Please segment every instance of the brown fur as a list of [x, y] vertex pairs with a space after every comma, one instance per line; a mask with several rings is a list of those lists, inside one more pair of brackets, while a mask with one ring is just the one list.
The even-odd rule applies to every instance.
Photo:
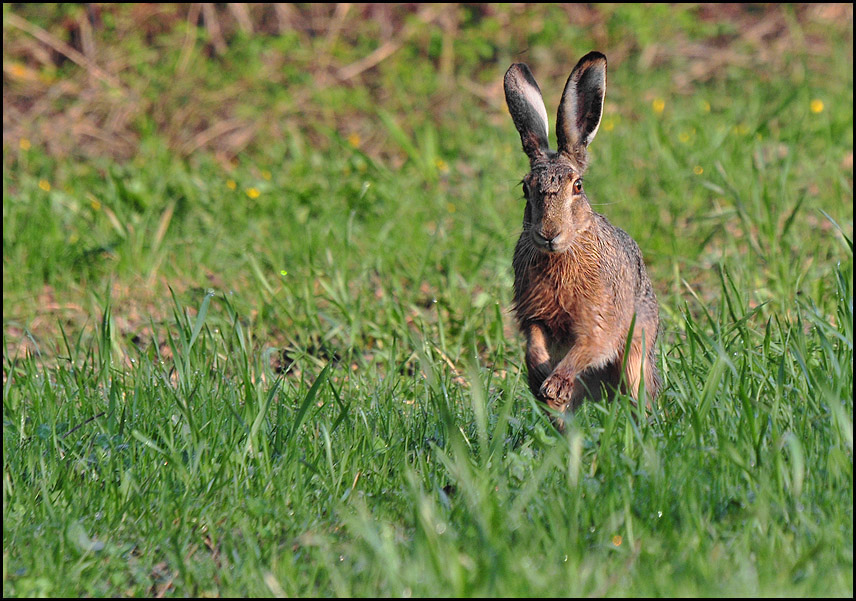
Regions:
[[[658, 305], [638, 247], [629, 235], [592, 210], [585, 192], [575, 183], [582, 177], [587, 159], [586, 148], [578, 144], [557, 153], [548, 150], [530, 153], [531, 171], [524, 179], [526, 202], [522, 232], [514, 253], [514, 308], [518, 324], [527, 341], [526, 360], [530, 390], [537, 398], [556, 411], [575, 410], [584, 398], [600, 398], [603, 389], [610, 398], [618, 388], [638, 400], [642, 381], [649, 399], [655, 398], [661, 385], [654, 358], [659, 320]], [[526, 131], [527, 119], [516, 119], [523, 140]], [[603, 57], [603, 87], [605, 91], [605, 61]], [[569, 81], [581, 67], [577, 65]], [[625, 352], [630, 334], [629, 352]]]

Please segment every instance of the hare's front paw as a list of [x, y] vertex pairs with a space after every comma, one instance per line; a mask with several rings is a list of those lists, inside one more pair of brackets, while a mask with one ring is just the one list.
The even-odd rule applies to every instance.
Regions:
[[573, 391], [574, 382], [574, 378], [559, 374], [554, 373], [542, 382], [540, 389], [540, 395], [544, 402], [551, 408], [562, 411], [570, 404]]

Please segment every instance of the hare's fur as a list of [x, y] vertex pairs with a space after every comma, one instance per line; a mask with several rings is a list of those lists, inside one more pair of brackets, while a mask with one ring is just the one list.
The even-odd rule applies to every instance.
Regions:
[[642, 382], [649, 400], [655, 398], [661, 386], [654, 357], [659, 320], [658, 304], [638, 246], [626, 232], [610, 223], [605, 217], [593, 211], [582, 188], [582, 177], [587, 165], [587, 147], [596, 134], [601, 118], [606, 81], [606, 57], [594, 51], [581, 59], [568, 79], [558, 113], [558, 153], [548, 149], [546, 113], [539, 89], [526, 64], [513, 64], [505, 76], [506, 100], [532, 168], [523, 181], [526, 203], [522, 232], [514, 253], [514, 307], [519, 327], [526, 338], [526, 360], [530, 390], [536, 397], [558, 412], [576, 409], [584, 398], [599, 398], [603, 390], [610, 396], [620, 388], [638, 401]]

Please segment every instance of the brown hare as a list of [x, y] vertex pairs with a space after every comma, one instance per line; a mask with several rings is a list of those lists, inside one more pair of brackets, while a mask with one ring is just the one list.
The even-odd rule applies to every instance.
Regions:
[[[549, 149], [547, 112], [538, 86], [527, 64], [513, 64], [504, 75], [506, 102], [530, 163], [530, 172], [522, 179], [526, 201], [522, 232], [514, 252], [514, 308], [518, 325], [526, 339], [526, 360], [529, 386], [535, 397], [557, 412], [574, 411], [584, 398], [600, 398], [603, 387], [609, 397], [619, 388], [638, 401], [642, 380], [649, 400], [657, 395], [660, 383], [654, 356], [659, 320], [657, 301], [637, 243], [623, 230], [612, 225], [605, 217], [593, 211], [583, 188], [583, 175], [587, 166], [587, 148], [595, 136], [601, 120], [606, 84], [607, 57], [596, 51], [583, 56], [568, 77], [558, 110], [557, 127], [558, 153]], [[560, 430], [565, 426], [561, 418], [554, 416], [554, 422]]]

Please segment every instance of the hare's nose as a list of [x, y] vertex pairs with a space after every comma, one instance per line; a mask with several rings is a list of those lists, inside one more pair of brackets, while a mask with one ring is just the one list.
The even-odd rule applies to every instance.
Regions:
[[539, 246], [549, 251], [555, 250], [561, 234], [553, 236], [550, 234], [545, 234], [541, 232], [533, 230], [532, 235], [534, 242]]

